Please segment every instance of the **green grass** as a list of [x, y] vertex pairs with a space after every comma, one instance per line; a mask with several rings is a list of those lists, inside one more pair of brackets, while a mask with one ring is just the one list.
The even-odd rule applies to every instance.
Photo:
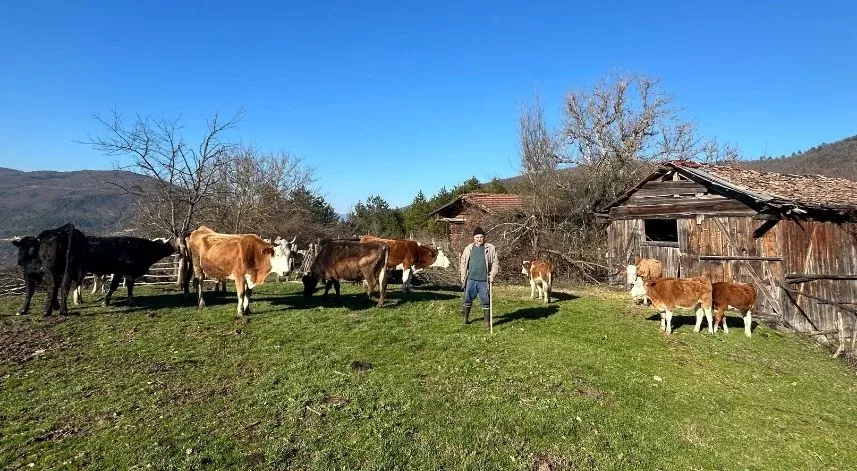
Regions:
[[[250, 318], [235, 319], [234, 293], [220, 300], [208, 295], [209, 306], [200, 311], [175, 292], [141, 288], [134, 306], [101, 307], [90, 301], [70, 317], [13, 316], [22, 299], [0, 298], [0, 468], [131, 469], [474, 469], [783, 470], [854, 469], [857, 458], [857, 376], [811, 340], [758, 326], [751, 339], [744, 337], [739, 317], [731, 317], [732, 334], [693, 334], [691, 317], [674, 317], [675, 335], [664, 337], [650, 311], [630, 306], [626, 294], [576, 287], [556, 293], [561, 299], [548, 307], [527, 299], [530, 290], [519, 287], [495, 288], [495, 331], [490, 337], [480, 323], [461, 325], [459, 291], [419, 289], [406, 301], [394, 290], [386, 308], [363, 307], [356, 287], [346, 286], [345, 307], [305, 307], [296, 284], [266, 284], [256, 289]], [[36, 296], [33, 312], [39, 312], [44, 297]]]

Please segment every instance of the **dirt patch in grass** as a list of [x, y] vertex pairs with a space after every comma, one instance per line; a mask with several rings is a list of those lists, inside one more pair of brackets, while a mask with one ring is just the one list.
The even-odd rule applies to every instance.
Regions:
[[355, 360], [350, 363], [350, 368], [354, 371], [360, 373], [364, 373], [369, 370], [373, 368], [373, 365], [367, 361]]
[[57, 337], [53, 332], [44, 328], [32, 328], [25, 324], [2, 320], [0, 324], [0, 363], [8, 362], [13, 363], [22, 363], [38, 357], [49, 351], [69, 349], [70, 343]]
[[78, 427], [72, 424], [67, 423], [45, 432], [34, 438], [34, 442], [38, 443], [41, 442], [56, 442], [69, 437], [80, 436], [86, 434], [86, 429]]
[[565, 468], [564, 467], [561, 459], [544, 453], [536, 453], [532, 456], [530, 469], [533, 471], [559, 471]]

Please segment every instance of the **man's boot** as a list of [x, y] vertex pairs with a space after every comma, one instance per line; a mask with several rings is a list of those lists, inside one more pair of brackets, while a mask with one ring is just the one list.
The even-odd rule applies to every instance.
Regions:
[[483, 307], [483, 312], [484, 324], [486, 328], [490, 328], [490, 321], [491, 323], [490, 316], [490, 308]]
[[469, 318], [471, 307], [470, 305], [464, 305], [463, 308], [463, 320], [465, 325], [467, 325], [470, 323]]

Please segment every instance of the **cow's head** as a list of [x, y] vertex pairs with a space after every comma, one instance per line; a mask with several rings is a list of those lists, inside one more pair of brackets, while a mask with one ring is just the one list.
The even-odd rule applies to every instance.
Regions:
[[23, 268], [24, 273], [35, 273], [41, 271], [41, 261], [39, 253], [40, 243], [38, 238], [30, 236], [26, 236], [19, 239], [13, 239], [12, 244], [18, 248], [18, 260], [17, 264]]
[[639, 305], [645, 303], [646, 303], [647, 299], [646, 295], [645, 282], [643, 278], [639, 277], [635, 277], [631, 287], [630, 293], [634, 302]]
[[521, 274], [529, 276], [530, 274], [530, 269], [533, 261], [529, 261], [525, 260], [523, 261], [522, 262], [522, 269]]
[[433, 249], [431, 250], [436, 250], [436, 257], [434, 262], [429, 266], [433, 267], [448, 268], [450, 265], [450, 261], [441, 248]]
[[271, 259], [271, 272], [277, 273], [280, 276], [286, 276], [290, 274], [294, 267], [295, 259], [295, 252], [292, 250], [293, 244], [284, 239], [277, 238], [278, 243], [274, 244], [274, 252]]
[[637, 278], [638, 278], [636, 265], [631, 264], [625, 268], [626, 276], [626, 284], [629, 288], [633, 286]]
[[304, 285], [304, 297], [307, 301], [311, 300], [312, 295], [315, 291], [318, 284], [318, 278], [308, 274], [307, 274], [302, 277], [302, 281]]

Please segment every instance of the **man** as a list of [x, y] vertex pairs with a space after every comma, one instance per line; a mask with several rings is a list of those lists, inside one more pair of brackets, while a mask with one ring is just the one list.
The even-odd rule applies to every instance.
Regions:
[[464, 323], [469, 324], [469, 317], [473, 301], [478, 294], [482, 306], [485, 326], [489, 327], [490, 306], [489, 301], [489, 283], [492, 283], [499, 270], [499, 261], [495, 246], [485, 242], [485, 234], [482, 228], [477, 226], [474, 231], [473, 236], [474, 242], [465, 247], [460, 258], [460, 275], [462, 287], [464, 291], [463, 313]]

